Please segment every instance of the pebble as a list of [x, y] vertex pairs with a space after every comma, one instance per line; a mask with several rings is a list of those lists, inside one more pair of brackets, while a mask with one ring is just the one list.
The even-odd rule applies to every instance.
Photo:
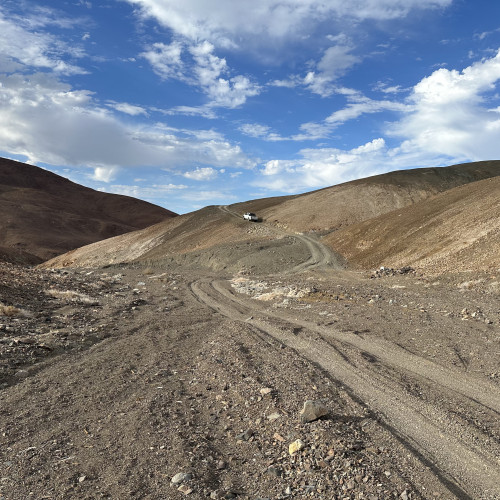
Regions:
[[239, 440], [248, 441], [254, 434], [253, 430], [251, 429], [247, 429], [247, 430], [240, 434], [236, 436], [236, 439]]
[[301, 450], [305, 447], [305, 444], [302, 440], [298, 439], [296, 441], [292, 442], [289, 446], [289, 454], [292, 455]]
[[319, 418], [328, 414], [328, 408], [320, 401], [307, 400], [304, 404], [303, 408], [300, 413], [300, 419], [301, 423], [307, 423], [319, 419]]
[[180, 472], [173, 476], [171, 480], [171, 484], [179, 484], [188, 481], [192, 479], [192, 475], [193, 474], [189, 473]]
[[187, 496], [188, 495], [191, 493], [192, 493], [193, 489], [188, 486], [189, 485], [183, 484], [178, 489], [178, 491], [182, 492], [183, 494]]
[[275, 412], [276, 413], [273, 413], [267, 416], [267, 419], [273, 421], [271, 420], [275, 420], [279, 418], [280, 418], [281, 415], [279, 413]]

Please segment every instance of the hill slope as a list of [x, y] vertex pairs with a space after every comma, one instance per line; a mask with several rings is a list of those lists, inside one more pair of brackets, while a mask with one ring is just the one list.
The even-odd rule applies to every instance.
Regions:
[[232, 205], [236, 210], [256, 212], [268, 221], [275, 221], [297, 231], [329, 231], [347, 226], [412, 204], [436, 194], [461, 185], [500, 175], [500, 161], [483, 161], [440, 168], [425, 168], [396, 171], [353, 181], [296, 196], [258, 200]]
[[483, 270], [500, 268], [500, 177], [494, 177], [455, 188], [413, 205], [348, 227], [332, 233], [325, 237], [323, 241], [347, 258], [350, 264], [362, 268], [371, 268], [383, 265], [394, 267], [411, 266], [436, 272], [455, 270]]
[[146, 227], [176, 215], [172, 212], [147, 202], [125, 196], [103, 193], [84, 187], [38, 167], [6, 159], [0, 158], [0, 246], [15, 252], [19, 251], [36, 257], [39, 262], [48, 259], [72, 249], [103, 239]]
[[[438, 169], [423, 169], [395, 172], [352, 182], [299, 196], [264, 199], [236, 204], [229, 207], [210, 207], [165, 221], [149, 228], [78, 249], [46, 263], [46, 267], [73, 266], [99, 266], [115, 263], [138, 261], [160, 261], [164, 259], [217, 269], [235, 270], [250, 267], [253, 271], [272, 272], [284, 271], [307, 257], [307, 250], [296, 235], [296, 231], [306, 232], [317, 229], [320, 222], [325, 227], [348, 226], [429, 198], [442, 191], [461, 185], [500, 174], [500, 162], [481, 162]], [[243, 221], [239, 214], [248, 210], [255, 211], [265, 219], [263, 224], [255, 224]], [[347, 247], [341, 247], [340, 252], [348, 254]]]

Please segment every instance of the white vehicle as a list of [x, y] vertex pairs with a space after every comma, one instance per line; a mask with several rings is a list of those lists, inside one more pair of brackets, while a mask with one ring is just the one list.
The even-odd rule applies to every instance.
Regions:
[[243, 217], [244, 219], [250, 221], [258, 221], [258, 218], [256, 214], [248, 212], [243, 215]]

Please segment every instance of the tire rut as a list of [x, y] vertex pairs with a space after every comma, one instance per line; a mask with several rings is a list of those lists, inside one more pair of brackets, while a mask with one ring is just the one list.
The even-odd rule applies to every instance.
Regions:
[[[451, 426], [441, 410], [407, 393], [403, 387], [391, 383], [368, 367], [359, 365], [355, 367], [330, 344], [324, 330], [307, 322], [282, 317], [262, 311], [237, 299], [219, 281], [213, 282], [194, 282], [190, 287], [195, 296], [212, 309], [234, 320], [250, 324], [291, 348], [301, 355], [325, 370], [334, 378], [352, 390], [368, 407], [379, 415], [381, 420], [408, 449], [421, 456], [436, 469], [441, 480], [456, 497], [463, 498], [481, 498], [485, 499], [500, 498], [500, 469], [497, 458], [468, 441]], [[388, 343], [374, 343], [353, 335], [336, 332], [331, 340], [347, 343], [353, 348], [369, 354], [406, 373], [415, 373], [433, 380], [443, 388], [457, 391], [474, 401], [481, 400], [483, 404], [494, 411], [498, 411], [498, 391], [487, 395], [488, 385], [480, 385], [475, 398], [471, 397], [465, 381], [472, 382], [467, 376], [451, 377], [449, 370], [417, 357], [400, 351]], [[307, 338], [303, 331], [296, 335], [272, 325], [276, 318], [315, 333], [317, 338]], [[397, 356], [397, 363], [391, 362], [391, 355]]]

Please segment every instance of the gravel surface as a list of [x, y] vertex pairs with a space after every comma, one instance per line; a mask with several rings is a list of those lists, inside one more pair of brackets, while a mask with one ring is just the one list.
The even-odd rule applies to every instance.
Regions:
[[[47, 270], [1, 265], [0, 278], [0, 499], [35, 499], [145, 498], [149, 499], [210, 498], [274, 499], [285, 498], [347, 499], [500, 498], [495, 480], [498, 476], [499, 442], [500, 340], [499, 275], [471, 273], [428, 278], [408, 270], [380, 270], [369, 273], [307, 269], [296, 275], [210, 274], [172, 267], [112, 267], [105, 269]], [[326, 414], [306, 423], [301, 412], [307, 400]]]

